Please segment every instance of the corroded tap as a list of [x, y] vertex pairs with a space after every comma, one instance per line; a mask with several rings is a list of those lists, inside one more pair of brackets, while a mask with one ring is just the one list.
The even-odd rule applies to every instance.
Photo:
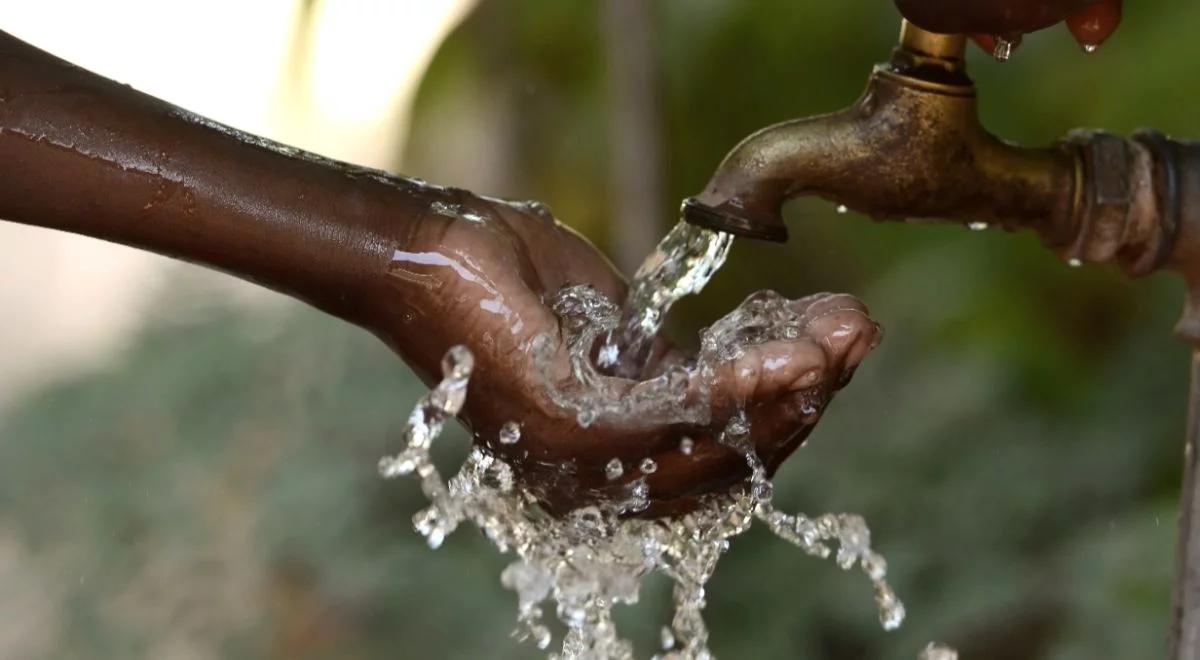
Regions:
[[685, 201], [682, 214], [690, 223], [747, 237], [779, 241], [788, 238], [780, 209], [787, 200], [800, 195], [817, 195], [880, 220], [917, 218], [991, 224], [1037, 232], [1046, 245], [1074, 264], [1115, 262], [1134, 277], [1165, 268], [1183, 274], [1188, 286], [1187, 304], [1176, 333], [1193, 347], [1192, 382], [1177, 549], [1177, 569], [1169, 636], [1169, 657], [1179, 660], [1200, 660], [1200, 143], [1172, 140], [1153, 130], [1140, 130], [1128, 139], [1093, 130], [1077, 130], [1048, 148], [1022, 148], [991, 135], [980, 123], [976, 111], [976, 90], [964, 66], [965, 36], [931, 33], [906, 22], [890, 61], [875, 68], [864, 94], [850, 107], [834, 114], [790, 121], [764, 129], [743, 141], [723, 160], [704, 192]]
[[880, 220], [918, 218], [994, 224], [1009, 229], [1031, 229], [1066, 259], [1092, 263], [1116, 259], [1130, 274], [1144, 274], [1168, 262], [1178, 224], [1181, 159], [1194, 158], [1192, 147], [1171, 142], [1154, 131], [1142, 131], [1127, 140], [1097, 131], [1075, 131], [1058, 144], [1044, 148], [1023, 148], [991, 135], [978, 120], [975, 86], [967, 74], [964, 60], [965, 36], [935, 34], [905, 22], [890, 61], [876, 67], [862, 96], [848, 108], [832, 114], [789, 121], [755, 133], [733, 149], [715, 173], [704, 192], [684, 202], [683, 215], [691, 223], [749, 237], [779, 241], [788, 238], [780, 210], [786, 200], [803, 195], [817, 195]]

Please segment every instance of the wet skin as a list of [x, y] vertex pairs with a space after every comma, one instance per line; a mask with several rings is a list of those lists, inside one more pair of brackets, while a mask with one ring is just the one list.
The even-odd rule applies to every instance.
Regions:
[[[470, 347], [477, 362], [463, 418], [480, 441], [511, 458], [526, 484], [557, 512], [611, 493], [602, 467], [615, 456], [634, 466], [643, 457], [655, 457], [661, 468], [648, 478], [654, 513], [685, 509], [694, 495], [728, 486], [747, 474], [743, 458], [712, 440], [737, 407], [745, 405], [754, 428], [753, 440], [773, 471], [808, 434], [824, 406], [880, 337], [861, 304], [845, 296], [814, 297], [794, 303], [809, 319], [804, 337], [756, 347], [735, 363], [720, 366], [709, 383], [694, 375], [690, 390], [712, 389], [712, 423], [693, 428], [642, 416], [635, 419], [600, 419], [585, 430], [576, 424], [574, 412], [555, 407], [528, 351], [530, 339], [540, 334], [551, 336], [557, 385], [565, 387], [567, 352], [547, 302], [563, 285], [589, 283], [617, 302], [624, 298], [626, 283], [601, 253], [538, 206], [512, 204], [327, 160], [228, 129], [75, 67], [0, 32], [0, 218], [102, 238], [218, 269], [294, 297], [380, 336], [427, 383], [437, 382], [441, 356], [454, 344]], [[500, 427], [510, 420], [522, 423], [522, 442], [512, 447], [494, 442]], [[660, 342], [656, 366], [679, 362], [685, 357]], [[608, 383], [615, 397], [645, 385], [619, 378]], [[677, 448], [684, 435], [696, 438], [695, 452], [686, 457]]]

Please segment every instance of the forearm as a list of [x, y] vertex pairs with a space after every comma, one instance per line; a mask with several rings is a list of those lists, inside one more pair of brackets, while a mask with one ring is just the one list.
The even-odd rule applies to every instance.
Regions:
[[371, 323], [370, 299], [382, 287], [393, 252], [402, 247], [432, 203], [450, 193], [440, 189], [314, 157], [212, 124], [166, 103], [72, 66], [0, 32], [0, 218], [101, 238], [216, 268], [300, 299], [330, 313], [364, 326]]

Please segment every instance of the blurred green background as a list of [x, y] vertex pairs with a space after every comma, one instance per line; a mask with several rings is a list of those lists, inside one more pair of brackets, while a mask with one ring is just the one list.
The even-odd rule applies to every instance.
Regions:
[[[683, 342], [754, 290], [770, 287], [792, 296], [823, 290], [851, 291], [865, 300], [889, 334], [807, 444], [778, 476], [777, 501], [785, 511], [855, 511], [867, 517], [910, 618], [898, 633], [880, 631], [867, 580], [803, 555], [759, 529], [736, 541], [708, 591], [713, 650], [723, 658], [912, 658], [931, 639], [956, 645], [964, 658], [1150, 658], [1162, 656], [1169, 597], [1189, 354], [1170, 334], [1182, 304], [1182, 286], [1166, 275], [1133, 282], [1107, 268], [1068, 269], [1031, 236], [948, 227], [875, 224], [815, 199], [789, 207], [792, 241], [783, 246], [741, 242], [704, 296], [680, 305], [670, 329]], [[375, 339], [305, 308], [257, 313], [225, 305], [182, 272], [119, 364], [28, 396], [0, 422], [0, 574], [7, 634], [39, 635], [50, 657], [531, 658], [537, 650], [511, 641], [516, 600], [498, 584], [503, 559], [473, 530], [460, 530], [436, 553], [425, 548], [408, 521], [422, 503], [415, 483], [383, 483], [374, 471], [423, 388]], [[872, 64], [887, 57], [898, 30], [898, 15], [886, 1], [660, 0], [635, 19], [649, 32], [635, 67], [614, 65], [632, 29], [603, 2], [485, 0], [442, 46], [421, 88], [405, 162], [405, 173], [506, 197], [539, 199], [622, 261], [643, 222], [613, 223], [632, 194], [650, 205], [655, 237], [672, 225], [680, 199], [699, 190], [723, 154], [744, 135], [771, 122], [842, 108], [859, 94]], [[1130, 3], [1122, 30], [1095, 55], [1083, 55], [1061, 27], [1030, 36], [1008, 64], [971, 52], [985, 125], [1019, 143], [1045, 144], [1076, 126], [1099, 126], [1122, 134], [1147, 125], [1181, 136], [1199, 136], [1197, 2]], [[669, 612], [665, 585], [655, 581], [622, 621], [647, 657]], [[661, 167], [619, 153], [621, 107], [647, 122]], [[439, 445], [447, 469], [461, 460], [467, 443], [461, 433]], [[627, 167], [662, 179], [656, 191], [629, 191]], [[621, 87], [631, 74], [653, 83]]]

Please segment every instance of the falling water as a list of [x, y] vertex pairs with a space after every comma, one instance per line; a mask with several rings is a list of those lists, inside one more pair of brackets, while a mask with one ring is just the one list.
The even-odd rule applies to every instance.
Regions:
[[733, 235], [706, 229], [681, 221], [666, 236], [638, 270], [631, 285], [619, 331], [620, 354], [610, 348], [604, 355], [600, 367], [615, 367], [616, 374], [628, 378], [636, 378], [646, 362], [653, 340], [657, 335], [670, 308], [683, 297], [698, 293], [724, 263], [733, 243]]
[[[546, 651], [553, 641], [543, 608], [553, 600], [553, 613], [567, 628], [560, 650], [549, 658], [565, 660], [633, 659], [633, 645], [619, 636], [611, 613], [615, 604], [637, 604], [642, 579], [657, 571], [674, 582], [674, 616], [661, 633], [662, 649], [657, 660], [711, 660], [704, 616], [706, 585], [732, 538], [746, 532], [756, 518], [780, 538], [819, 558], [832, 557], [844, 571], [859, 566], [873, 583], [880, 622], [886, 631], [899, 627], [906, 610], [886, 581], [886, 560], [871, 549], [871, 533], [862, 517], [851, 514], [827, 514], [815, 517], [779, 512], [772, 504], [773, 487], [749, 440], [750, 426], [744, 414], [734, 415], [719, 441], [743, 453], [752, 476], [728, 492], [705, 496], [690, 514], [654, 520], [630, 518], [622, 514], [644, 510], [650, 501], [643, 476], [655, 472], [658, 464], [648, 459], [628, 468], [615, 459], [605, 467], [608, 478], [615, 481], [633, 469], [639, 477], [627, 485], [625, 498], [577, 509], [562, 517], [551, 517], [515, 479], [512, 467], [477, 442], [457, 474], [445, 482], [430, 460], [429, 450], [447, 418], [461, 413], [474, 362], [469, 350], [456, 346], [443, 359], [443, 380], [416, 404], [403, 433], [405, 445], [399, 454], [382, 459], [378, 467], [385, 478], [415, 474], [431, 504], [413, 517], [414, 527], [434, 549], [465, 520], [475, 524], [501, 553], [513, 553], [514, 561], [501, 573], [501, 583], [517, 595], [518, 627], [514, 635]], [[700, 356], [691, 371], [674, 370], [645, 382], [644, 392], [622, 399], [605, 392], [603, 381], [588, 357], [594, 341], [621, 325], [624, 341], [623, 368], [631, 347], [641, 352], [657, 332], [668, 307], [682, 296], [699, 291], [727, 255], [731, 238], [681, 225], [671, 232], [639, 272], [625, 315], [591, 287], [573, 287], [562, 290], [553, 302], [570, 352], [572, 376], [587, 396], [558, 393], [560, 403], [575, 409], [583, 426], [606, 414], [695, 415], [680, 405], [688, 377], [759, 342], [798, 337], [794, 314], [779, 295], [767, 292], [755, 295], [703, 333]], [[503, 446], [521, 443], [519, 422], [504, 424], [497, 439]], [[926, 660], [953, 660], [953, 651], [931, 644], [920, 656]], [[679, 451], [690, 454], [694, 443], [685, 437]], [[545, 354], [548, 339], [537, 342]]]

